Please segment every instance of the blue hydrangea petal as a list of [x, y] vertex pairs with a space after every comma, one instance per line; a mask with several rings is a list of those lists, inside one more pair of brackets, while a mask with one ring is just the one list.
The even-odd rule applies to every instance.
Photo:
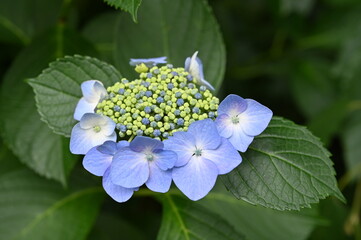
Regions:
[[123, 149], [121, 148], [128, 147], [129, 146], [129, 142], [125, 140], [124, 140], [117, 142], [117, 146], [116, 144], [117, 150]]
[[268, 125], [271, 119], [273, 114], [271, 110], [270, 109], [254, 100], [250, 99], [246, 99], [247, 103], [247, 109], [240, 116], [240, 120], [239, 124], [243, 130], [246, 134], [252, 136], [256, 136], [263, 132], [266, 128]]
[[76, 120], [80, 121], [80, 120], [84, 114], [89, 113], [94, 113], [95, 107], [96, 109], [97, 104], [96, 102], [92, 103], [89, 102], [84, 99], [86, 98], [81, 98], [78, 102], [74, 112], [73, 118]]
[[210, 160], [215, 163], [219, 171], [219, 174], [225, 174], [230, 172], [242, 162], [242, 158], [239, 153], [233, 146], [226, 138], [222, 138], [222, 142], [221, 144], [217, 149], [213, 150], [203, 150], [202, 153], [202, 157], [206, 158]]
[[148, 180], [149, 176], [149, 169], [148, 162], [145, 157], [145, 154], [133, 151], [127, 148], [126, 150], [118, 152], [114, 155], [112, 164], [110, 168], [112, 173], [110, 173], [111, 179], [114, 184], [119, 185], [123, 187], [130, 188], [138, 187], [144, 184]]
[[81, 84], [81, 88], [83, 95], [84, 99], [88, 102], [94, 102], [98, 103], [100, 100], [102, 98], [107, 95], [107, 92], [103, 85], [100, 81], [96, 80], [90, 80], [86, 81]]
[[108, 195], [118, 202], [124, 202], [130, 199], [136, 189], [137, 188], [126, 188], [113, 184], [110, 177], [110, 169], [107, 169], [104, 174], [102, 181], [104, 190], [106, 191]]
[[101, 145], [97, 147], [97, 149], [100, 153], [110, 155], [114, 156], [113, 155], [116, 153], [117, 149], [117, 143], [112, 141], [107, 141], [105, 142]]
[[159, 168], [155, 162], [151, 162], [149, 165], [150, 171], [149, 179], [147, 180], [146, 185], [149, 189], [155, 192], [159, 192], [164, 193], [168, 191], [171, 185], [172, 177], [172, 171], [170, 170], [165, 171]]
[[105, 154], [99, 151], [98, 152], [98, 147], [93, 147], [88, 151], [83, 159], [83, 165], [86, 170], [93, 174], [97, 176], [103, 176], [105, 172], [111, 164], [113, 156], [108, 154]]
[[231, 118], [226, 114], [222, 114], [216, 118], [215, 122], [217, 126], [218, 131], [221, 137], [229, 138], [233, 133], [233, 123], [231, 122]]
[[246, 100], [239, 96], [234, 94], [230, 94], [220, 103], [218, 109], [217, 108], [218, 115], [226, 114], [230, 116], [230, 117], [235, 116], [243, 112], [247, 109], [247, 104]]
[[165, 171], [166, 170], [173, 168], [178, 159], [178, 158], [177, 154], [173, 151], [167, 150], [156, 151], [156, 156], [153, 162], [161, 169]]
[[195, 139], [196, 147], [202, 149], [215, 149], [219, 146], [221, 142], [221, 138], [218, 132], [217, 127], [213, 120], [209, 119], [203, 119], [205, 120], [196, 121], [191, 124], [188, 129], [188, 133], [190, 133]]
[[129, 146], [131, 150], [138, 152], [148, 151], [152, 151], [156, 149], [163, 149], [164, 145], [160, 140], [155, 139], [148, 137], [142, 136], [138, 136], [134, 138], [134, 139], [130, 144]]
[[194, 153], [195, 149], [195, 140], [193, 136], [187, 132], [175, 132], [173, 136], [164, 141], [165, 149], [167, 149], [173, 151], [177, 154], [178, 158], [175, 164], [176, 168], [184, 165], [188, 163]]
[[230, 141], [234, 148], [238, 150], [238, 151], [245, 152], [253, 140], [255, 138], [252, 136], [248, 136], [250, 135], [245, 134], [241, 128], [238, 128], [236, 132], [235, 130], [230, 138], [227, 139]]
[[211, 161], [205, 158], [199, 157], [193, 157], [187, 164], [181, 167], [177, 168], [173, 168], [172, 173], [172, 177], [174, 182], [179, 189], [190, 199], [195, 201], [200, 199], [207, 195], [212, 188], [215, 184], [218, 174], [218, 169], [216, 165]]
[[214, 91], [214, 87], [208, 82], [204, 79], [203, 69], [203, 65], [201, 60], [197, 57], [198, 51], [197, 51], [191, 56], [193, 57], [188, 57], [185, 62], [185, 70], [190, 73], [197, 82], [200, 85], [204, 85], [208, 88]]
[[76, 154], [86, 154], [91, 148], [102, 144], [106, 141], [116, 141], [116, 134], [114, 131], [112, 135], [106, 136], [100, 133], [102, 132], [97, 133], [92, 130], [94, 129], [84, 129], [80, 127], [80, 123], [77, 123], [73, 128], [71, 133], [70, 144], [70, 149], [71, 153]]
[[157, 58], [138, 59], [130, 59], [129, 65], [134, 66], [144, 63], [149, 68], [154, 66], [158, 64], [163, 64], [167, 63], [166, 59], [168, 58], [166, 57], [159, 57]]

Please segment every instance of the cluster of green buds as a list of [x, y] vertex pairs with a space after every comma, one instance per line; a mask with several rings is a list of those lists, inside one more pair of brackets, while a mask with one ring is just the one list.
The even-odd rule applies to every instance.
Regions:
[[199, 86], [190, 74], [183, 68], [176, 68], [169, 64], [159, 67], [156, 66], [149, 68], [144, 63], [136, 66], [135, 70], [139, 73], [139, 79], [129, 81], [123, 78], [121, 81], [107, 88], [108, 96], [97, 105], [96, 113], [107, 116], [115, 122], [121, 138], [143, 135], [161, 139], [165, 139], [172, 135], [177, 131], [185, 131], [192, 122], [208, 118], [215, 119], [217, 115], [217, 111], [219, 99], [212, 94], [205, 86]]

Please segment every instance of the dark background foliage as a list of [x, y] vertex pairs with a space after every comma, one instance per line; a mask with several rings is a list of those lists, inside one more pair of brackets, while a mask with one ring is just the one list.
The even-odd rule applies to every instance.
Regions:
[[[196, 206], [184, 206], [184, 214], [188, 211], [201, 212], [207, 208], [220, 209], [217, 213], [233, 223], [248, 239], [309, 239], [360, 239], [361, 175], [361, 60], [361, 2], [357, 0], [254, 0], [250, 1], [222, 0], [210, 0], [209, 4], [219, 24], [225, 44], [227, 61], [224, 81], [219, 93], [219, 98], [234, 93], [246, 98], [256, 99], [273, 110], [275, 115], [287, 117], [296, 123], [306, 125], [316, 136], [320, 138], [331, 153], [340, 187], [347, 200], [346, 205], [331, 197], [300, 212], [285, 212], [280, 214], [274, 210], [259, 208], [243, 203], [234, 208], [212, 197]], [[147, 196], [133, 199], [125, 204], [119, 204], [107, 197], [101, 202], [105, 195], [99, 190], [100, 180], [85, 173], [79, 160], [66, 155], [56, 154], [69, 144], [62, 138], [54, 137], [50, 131], [38, 136], [28, 136], [29, 128], [46, 128], [45, 124], [33, 125], [38, 116], [31, 115], [33, 93], [29, 87], [12, 79], [25, 79], [37, 76], [53, 60], [64, 55], [81, 54], [94, 56], [117, 66], [112, 56], [116, 40], [114, 31], [118, 15], [131, 21], [132, 17], [127, 13], [116, 10], [99, 0], [88, 1], [84, 0], [65, 1], [55, 0], [18, 0], [14, 1], [2, 0], [0, 4], [0, 71], [2, 96], [0, 118], [4, 119], [11, 115], [13, 124], [1, 120], [0, 163], [0, 181], [4, 189], [15, 189], [28, 181], [34, 181], [35, 185], [29, 186], [30, 195], [38, 196], [50, 192], [45, 199], [38, 197], [23, 203], [24, 211], [30, 206], [34, 209], [42, 207], [31, 202], [41, 201], [45, 203], [54, 199], [66, 199], [70, 201], [75, 194], [81, 194], [86, 204], [79, 206], [75, 203], [66, 206], [68, 212], [75, 211], [75, 215], [60, 215], [66, 220], [78, 215], [77, 225], [80, 221], [89, 222], [78, 231], [71, 229], [72, 233], [58, 239], [71, 239], [77, 235], [81, 239], [113, 239], [116, 235], [121, 239], [156, 239], [161, 222], [162, 207], [158, 200]], [[69, 159], [64, 165], [55, 167], [63, 169], [60, 175], [49, 173], [50, 177], [63, 184], [50, 180], [45, 182], [17, 160], [26, 158], [30, 166], [43, 166], [37, 160], [37, 156]], [[36, 139], [53, 139], [43, 146], [44, 141], [32, 142], [40, 148], [54, 148], [54, 154], [49, 156], [30, 153], [27, 147], [18, 143], [14, 134], [9, 136], [8, 127], [18, 130], [26, 137]], [[8, 213], [4, 210], [11, 208], [10, 201], [21, 201], [14, 192], [9, 199], [2, 202], [0, 194], [0, 239], [6, 239], [7, 229], [23, 223], [6, 222]], [[63, 47], [60, 53], [53, 45], [60, 41]], [[17, 104], [17, 99], [29, 100], [30, 104]], [[49, 239], [45, 233], [31, 239]], [[12, 109], [21, 109], [23, 114], [13, 114]], [[26, 230], [18, 239], [26, 239]], [[9, 105], [4, 99], [16, 100]], [[3, 174], [14, 170], [18, 170], [10, 175]], [[54, 226], [52, 221], [47, 221], [50, 227]], [[264, 230], [274, 234], [271, 238]], [[34, 44], [33, 51], [26, 49]], [[288, 232], [288, 227], [296, 230]], [[40, 59], [32, 58], [38, 54]], [[268, 226], [273, 220], [274, 226]], [[73, 164], [76, 168], [71, 172]]]

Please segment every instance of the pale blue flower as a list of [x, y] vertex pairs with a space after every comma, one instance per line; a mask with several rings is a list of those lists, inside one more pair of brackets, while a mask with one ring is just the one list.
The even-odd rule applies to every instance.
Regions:
[[92, 147], [97, 146], [102, 144], [106, 141], [116, 141], [116, 134], [114, 130], [116, 125], [114, 121], [108, 117], [92, 113], [85, 113], [82, 117], [79, 123], [74, 126], [71, 133], [70, 144], [70, 151], [74, 154], [86, 154]]
[[133, 59], [131, 58], [129, 63], [131, 66], [135, 66], [143, 63], [144, 64], [149, 68], [150, 68], [157, 65], [158, 64], [163, 64], [167, 63], [166, 59], [168, 58], [166, 57], [160, 57], [156, 58], [140, 59]]
[[133, 194], [139, 188], [125, 188], [117, 185], [112, 182], [109, 176], [111, 162], [112, 164], [113, 157], [117, 151], [124, 147], [129, 147], [129, 141], [121, 141], [117, 143], [111, 141], [107, 141], [99, 146], [94, 147], [89, 150], [85, 156], [83, 160], [83, 164], [84, 168], [94, 175], [99, 176], [103, 176], [103, 187], [107, 194], [112, 197], [115, 201], [120, 202], [124, 202], [130, 199]]
[[103, 99], [107, 94], [107, 92], [103, 85], [100, 81], [96, 80], [88, 80], [90, 81], [86, 81], [81, 84], [81, 88], [83, 96], [79, 101], [77, 104], [73, 117], [77, 120], [79, 121], [84, 114], [87, 113], [94, 113], [94, 110], [101, 99]]
[[218, 108], [218, 116], [215, 121], [217, 125], [220, 135], [228, 139], [236, 149], [242, 152], [246, 151], [248, 147], [255, 137], [264, 131], [268, 125], [271, 119], [273, 114], [271, 110], [263, 105], [252, 99], [244, 99], [238, 95], [230, 94], [220, 104]]
[[173, 151], [177, 153], [178, 159], [172, 171], [172, 177], [175, 184], [186, 196], [192, 200], [198, 200], [206, 196], [213, 187], [219, 174], [225, 174], [231, 171], [241, 163], [242, 159], [238, 152], [227, 139], [220, 136], [217, 130], [215, 123], [210, 119], [207, 119], [199, 121], [193, 122], [189, 127], [187, 132], [175, 132], [173, 136], [164, 141], [165, 148]]
[[204, 79], [203, 69], [203, 65], [201, 60], [197, 57], [198, 51], [196, 51], [193, 55], [192, 57], [188, 57], [185, 62], [185, 70], [196, 80], [197, 84], [206, 86], [209, 89], [214, 91], [215, 90], [213, 86], [208, 82]]
[[129, 147], [123, 148], [115, 154], [110, 169], [110, 173], [111, 181], [115, 184], [127, 188], [134, 188], [139, 187], [145, 183], [150, 190], [163, 193], [168, 191], [170, 187], [172, 179], [172, 174], [170, 169], [172, 168], [177, 160], [177, 156], [175, 152], [163, 149], [164, 145], [161, 141], [147, 137], [138, 136], [130, 143]]

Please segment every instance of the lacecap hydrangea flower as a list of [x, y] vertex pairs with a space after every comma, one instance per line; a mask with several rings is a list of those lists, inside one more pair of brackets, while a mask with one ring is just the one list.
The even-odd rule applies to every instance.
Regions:
[[115, 200], [119, 202], [127, 201], [135, 192], [144, 185], [154, 192], [166, 193], [170, 188], [172, 181], [190, 200], [198, 200], [206, 196], [213, 187], [218, 175], [227, 174], [241, 163], [242, 159], [238, 151], [246, 151], [252, 140], [266, 128], [272, 116], [272, 111], [254, 100], [242, 98], [236, 95], [230, 95], [221, 102], [212, 92], [214, 88], [204, 78], [202, 63], [195, 52], [192, 57], [186, 59], [184, 68], [166, 64], [166, 57], [146, 59], [131, 59], [130, 63], [139, 74], [139, 78], [132, 81], [124, 78], [112, 86], [104, 87], [100, 80], [88, 80], [81, 85], [83, 96], [75, 109], [74, 118], [79, 121], [74, 127], [71, 134], [70, 148], [72, 153], [85, 155], [83, 162], [84, 168], [94, 175], [103, 177], [103, 188]]

